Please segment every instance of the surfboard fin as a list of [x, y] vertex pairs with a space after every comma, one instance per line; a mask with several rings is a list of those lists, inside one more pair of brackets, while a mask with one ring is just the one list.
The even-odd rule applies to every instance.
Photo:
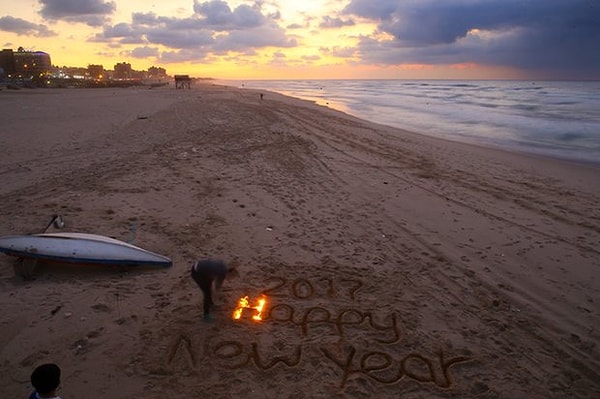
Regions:
[[55, 215], [55, 217], [53, 221], [53, 226], [57, 229], [62, 229], [65, 225], [63, 218], [59, 215]]
[[46, 227], [42, 232], [42, 233], [46, 233], [48, 229], [52, 226], [57, 229], [61, 229], [63, 228], [65, 224], [63, 219], [62, 216], [58, 215], [59, 214], [54, 214]]

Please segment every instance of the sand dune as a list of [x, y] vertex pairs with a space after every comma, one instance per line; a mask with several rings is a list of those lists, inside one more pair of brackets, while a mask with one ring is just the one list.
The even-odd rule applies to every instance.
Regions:
[[[466, 398], [595, 398], [600, 396], [599, 348], [600, 184], [597, 168], [452, 143], [363, 121], [314, 104], [266, 92], [262, 101], [258, 92], [205, 84], [191, 90], [157, 89], [22, 90], [0, 92], [0, 106], [6, 110], [0, 129], [0, 200], [0, 235], [31, 233], [44, 228], [53, 213], [64, 216], [65, 230], [108, 235], [171, 257], [175, 265], [167, 270], [83, 267], [70, 265], [40, 265], [32, 282], [15, 275], [12, 257], [0, 255], [0, 381], [7, 397], [25, 397], [30, 391], [29, 376], [36, 364], [56, 361], [63, 370], [62, 398], [176, 398], [206, 395], [216, 398]], [[202, 322], [201, 294], [189, 277], [190, 262], [204, 256], [240, 261], [241, 278], [228, 280], [219, 296], [214, 323]], [[269, 299], [263, 322], [253, 322], [247, 312], [240, 322], [230, 319], [238, 298], [246, 294], [253, 300], [263, 293]]]

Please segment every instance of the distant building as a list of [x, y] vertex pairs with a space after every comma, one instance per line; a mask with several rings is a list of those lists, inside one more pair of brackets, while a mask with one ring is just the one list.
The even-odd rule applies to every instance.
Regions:
[[14, 77], [37, 80], [45, 77], [50, 73], [52, 68], [50, 55], [44, 52], [38, 51], [25, 51], [21, 46], [17, 52], [13, 52], [14, 60]]
[[88, 69], [81, 67], [68, 67], [64, 66], [56, 69], [55, 77], [61, 79], [73, 79], [82, 80], [86, 79], [89, 75]]
[[148, 69], [148, 78], [151, 79], [162, 79], [166, 77], [167, 76], [166, 69], [161, 67], [155, 67], [153, 66]]
[[117, 63], [114, 67], [113, 79], [129, 79], [133, 78], [133, 71], [130, 63], [126, 63], [124, 62], [122, 63]]
[[2, 68], [4, 72], [5, 77], [11, 76], [15, 74], [15, 65], [14, 54], [12, 49], [3, 49], [0, 53], [0, 68]]
[[50, 74], [52, 70], [50, 55], [44, 52], [38, 51], [26, 51], [21, 47], [15, 52], [11, 49], [3, 49], [0, 53], [0, 67], [4, 72], [4, 78], [9, 79], [40, 81], [47, 78]]
[[106, 78], [106, 74], [103, 65], [88, 65], [87, 72], [88, 73], [90, 78], [96, 80], [103, 80]]
[[[145, 80], [152, 79], [162, 84], [164, 79], [170, 79], [164, 68], [153, 66], [146, 71], [138, 71], [133, 69], [130, 63], [126, 62], [117, 63], [112, 70], [105, 70], [103, 65], [89, 64], [86, 68], [82, 67], [52, 66], [49, 54], [41, 51], [27, 51], [20, 47], [16, 52], [11, 49], [0, 50], [0, 81], [30, 87], [62, 87], [68, 85], [73, 85], [79, 87], [96, 87], [119, 86], [127, 87], [133, 85], [142, 84]], [[189, 87], [192, 80], [188, 78], [180, 81], [181, 87]]]

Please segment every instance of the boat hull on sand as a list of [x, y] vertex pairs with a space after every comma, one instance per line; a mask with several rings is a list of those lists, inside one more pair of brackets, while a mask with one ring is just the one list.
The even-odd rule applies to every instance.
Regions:
[[15, 256], [27, 259], [87, 264], [108, 265], [149, 266], [171, 267], [172, 263], [171, 259], [162, 255], [143, 249], [128, 243], [104, 236], [84, 233], [64, 233], [46, 233], [42, 234], [6, 236], [0, 237], [0, 251], [8, 255]]

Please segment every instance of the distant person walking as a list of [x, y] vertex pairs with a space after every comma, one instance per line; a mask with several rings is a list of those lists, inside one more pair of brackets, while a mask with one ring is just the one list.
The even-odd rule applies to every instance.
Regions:
[[228, 267], [224, 261], [215, 259], [202, 259], [193, 263], [191, 270], [191, 276], [192, 278], [203, 292], [203, 310], [204, 318], [207, 322], [211, 320], [210, 310], [213, 305], [213, 282], [216, 290], [220, 290], [221, 287], [226, 277], [230, 274], [238, 275], [235, 267]]
[[35, 391], [30, 394], [29, 399], [60, 399], [56, 392], [60, 385], [60, 378], [61, 372], [58, 365], [51, 363], [38, 366], [31, 375], [31, 382], [35, 390]]

